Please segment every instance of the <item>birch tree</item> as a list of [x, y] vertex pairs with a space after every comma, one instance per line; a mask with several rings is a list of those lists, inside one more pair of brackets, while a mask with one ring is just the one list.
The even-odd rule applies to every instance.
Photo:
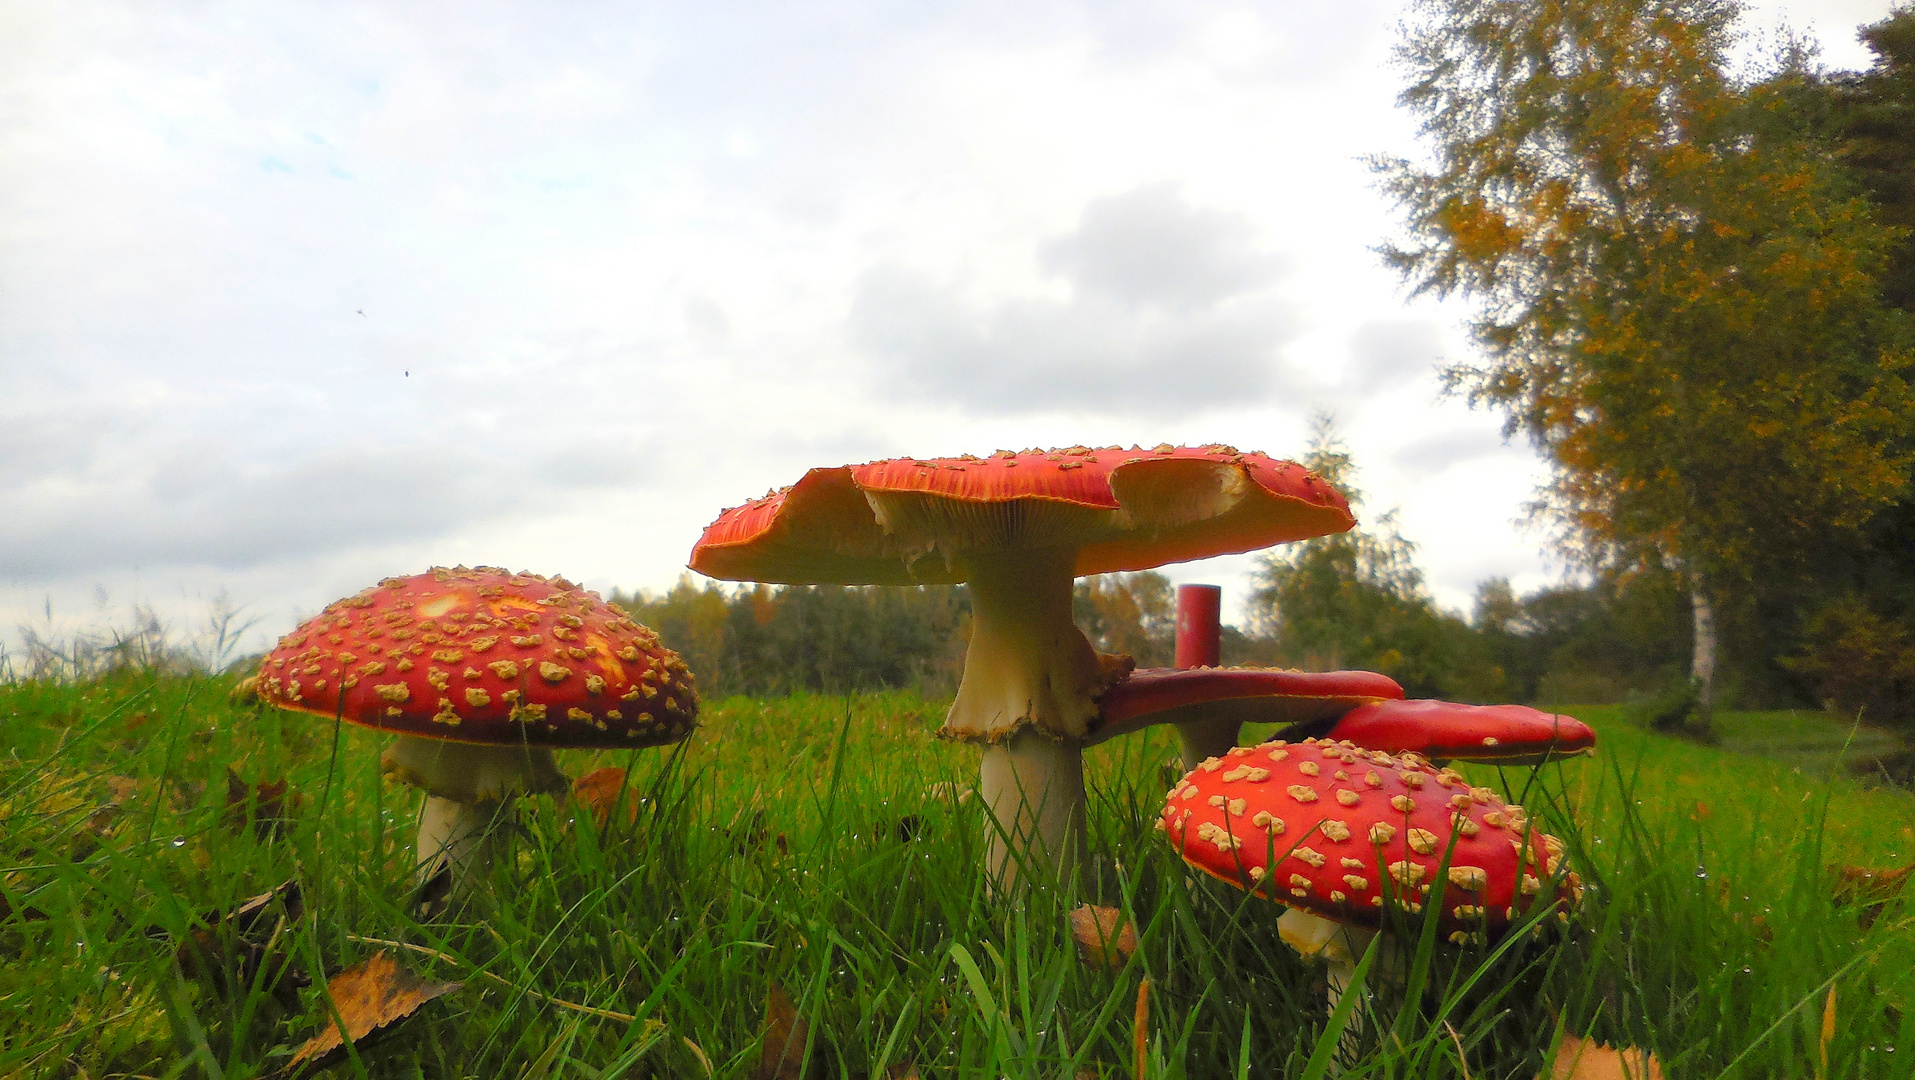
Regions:
[[1825, 531], [1859, 524], [1898, 493], [1906, 475], [1910, 356], [1879, 298], [1878, 280], [1895, 239], [1830, 159], [1803, 141], [1777, 138], [1763, 117], [1776, 103], [1725, 73], [1737, 8], [1726, 0], [1424, 0], [1398, 53], [1410, 79], [1400, 101], [1421, 119], [1427, 160], [1383, 159], [1378, 168], [1406, 216], [1406, 235], [1385, 256], [1419, 292], [1473, 298], [1479, 360], [1447, 371], [1450, 388], [1506, 415], [1506, 432], [1527, 435], [1554, 466], [1539, 506], [1553, 513], [1574, 553], [1595, 566], [1657, 561], [1683, 574], [1694, 612], [1692, 676], [1704, 727], [1713, 705], [1717, 611], [1760, 577], [1809, 560]]

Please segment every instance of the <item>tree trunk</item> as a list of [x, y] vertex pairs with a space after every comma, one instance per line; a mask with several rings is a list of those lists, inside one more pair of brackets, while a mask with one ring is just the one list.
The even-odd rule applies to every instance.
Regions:
[[1712, 730], [1713, 708], [1713, 687], [1715, 676], [1718, 641], [1713, 608], [1705, 587], [1700, 580], [1693, 580], [1691, 587], [1691, 597], [1694, 620], [1694, 634], [1691, 678], [1696, 694], [1695, 725], [1701, 734]]

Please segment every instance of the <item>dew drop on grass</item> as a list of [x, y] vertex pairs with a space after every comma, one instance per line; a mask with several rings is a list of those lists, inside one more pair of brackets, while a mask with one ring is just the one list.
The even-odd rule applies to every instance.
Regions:
[[178, 848], [185, 846], [186, 842], [186, 838], [183, 836], [175, 836], [171, 842], [171, 846]]
[[1743, 974], [1751, 974], [1753, 969], [1749, 966], [1744, 966], [1741, 970]]
[[1697, 866], [1695, 873], [1696, 878], [1701, 879], [1705, 879], [1709, 876], [1705, 866]]

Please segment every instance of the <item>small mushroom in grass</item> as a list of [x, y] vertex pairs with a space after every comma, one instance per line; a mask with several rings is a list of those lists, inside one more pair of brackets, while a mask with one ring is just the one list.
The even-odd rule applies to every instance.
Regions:
[[385, 773], [428, 793], [419, 828], [417, 859], [422, 882], [449, 865], [456, 887], [484, 875], [493, 832], [510, 817], [510, 801], [522, 794], [563, 791], [568, 782], [551, 757], [554, 749], [652, 746], [679, 741], [693, 729], [698, 704], [687, 667], [646, 626], [564, 579], [487, 567], [461, 567], [390, 579], [334, 604], [290, 633], [263, 659], [255, 686], [262, 700], [282, 708], [328, 716], [400, 736], [381, 758]]
[[980, 790], [998, 826], [987, 860], [995, 880], [1009, 882], [1024, 861], [1066, 873], [1081, 860], [1085, 824], [1081, 748], [1101, 721], [1099, 697], [1132, 670], [1131, 658], [1099, 655], [1072, 620], [1072, 582], [1076, 576], [1143, 569], [1343, 531], [1355, 524], [1344, 500], [1329, 484], [1296, 464], [1224, 446], [1149, 449], [1079, 447], [933, 459], [905, 458], [810, 471], [795, 485], [722, 513], [691, 552], [690, 568], [716, 578], [791, 584], [967, 584], [972, 610], [972, 633], [961, 684], [940, 736], [983, 746]]
[[1523, 812], [1449, 769], [1437, 769], [1415, 753], [1391, 754], [1344, 741], [1309, 739], [1235, 748], [1196, 767], [1169, 792], [1159, 825], [1189, 866], [1289, 907], [1279, 921], [1280, 934], [1301, 952], [1328, 960], [1332, 1001], [1348, 986], [1356, 962], [1392, 908], [1415, 917], [1435, 903], [1439, 931], [1455, 943], [1500, 932], [1538, 903], [1558, 905], [1560, 918], [1580, 899], [1580, 880], [1563, 866], [1561, 841], [1531, 829]]
[[1331, 739], [1347, 739], [1362, 746], [1394, 752], [1413, 752], [1434, 760], [1529, 765], [1570, 757], [1595, 753], [1596, 733], [1575, 717], [1547, 713], [1521, 705], [1472, 705], [1433, 700], [1381, 700], [1350, 709], [1322, 734]]

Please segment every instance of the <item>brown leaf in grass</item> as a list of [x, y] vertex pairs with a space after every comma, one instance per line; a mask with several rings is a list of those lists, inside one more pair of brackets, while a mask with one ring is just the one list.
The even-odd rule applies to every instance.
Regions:
[[463, 988], [463, 983], [428, 981], [398, 964], [383, 951], [327, 979], [324, 987], [337, 1016], [326, 1015], [323, 1029], [295, 1052], [286, 1069], [288, 1075], [328, 1066], [344, 1059], [347, 1039], [357, 1049], [390, 1030], [432, 1000]]
[[228, 912], [208, 912], [200, 918], [204, 925], [191, 929], [176, 951], [176, 962], [184, 975], [205, 981], [224, 998], [252, 986], [257, 975], [261, 986], [290, 1007], [293, 993], [311, 982], [278, 947], [285, 926], [303, 916], [303, 895], [296, 880], [289, 880], [274, 889], [250, 898]]
[[264, 843], [280, 835], [304, 801], [303, 795], [292, 788], [287, 780], [249, 784], [230, 766], [227, 770], [227, 791], [222, 823], [235, 832], [245, 831], [249, 824], [256, 837]]
[[787, 993], [775, 982], [768, 989], [765, 1023], [762, 1029], [764, 1041], [759, 1066], [752, 1074], [752, 1080], [798, 1080], [801, 1074], [806, 1045], [809, 1035], [807, 1022], [797, 1012]]
[[1139, 946], [1133, 927], [1124, 919], [1120, 909], [1087, 905], [1071, 910], [1069, 917], [1072, 934], [1084, 963], [1094, 968], [1109, 970], [1120, 969]]
[[[613, 809], [626, 785], [626, 770], [618, 767], [605, 767], [586, 774], [574, 781], [572, 788], [573, 798], [589, 812], [600, 829], [605, 829], [610, 822]], [[638, 809], [637, 797], [628, 794], [624, 800], [626, 824], [636, 821]]]
[[1870, 927], [1888, 904], [1901, 894], [1915, 868], [1915, 862], [1900, 868], [1887, 870], [1850, 866], [1831, 866], [1835, 879], [1833, 895], [1838, 903], [1861, 906], [1859, 917], [1863, 928]]
[[1663, 1080], [1663, 1073], [1654, 1055], [1633, 1047], [1618, 1051], [1607, 1046], [1565, 1032], [1561, 1037], [1555, 1058], [1546, 1071], [1538, 1075], [1538, 1080]]
[[1817, 1080], [1826, 1080], [1828, 1073], [1828, 1050], [1837, 1029], [1837, 991], [1835, 986], [1831, 984], [1825, 1001], [1818, 1045], [1818, 1057]]
[[887, 1067], [882, 1080], [920, 1080], [920, 1076], [914, 1062], [907, 1062], [894, 1063]]

